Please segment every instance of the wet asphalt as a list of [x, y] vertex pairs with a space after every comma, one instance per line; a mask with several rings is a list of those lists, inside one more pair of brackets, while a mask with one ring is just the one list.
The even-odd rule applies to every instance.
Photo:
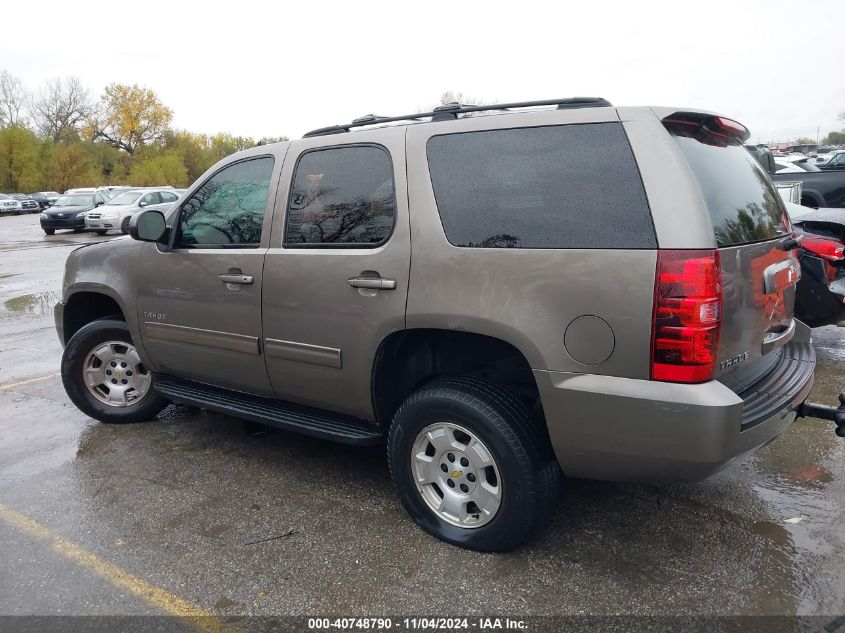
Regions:
[[[845, 613], [845, 446], [827, 422], [806, 418], [795, 423], [781, 438], [720, 474], [698, 484], [644, 485], [568, 480], [551, 523], [538, 540], [511, 554], [478, 554], [438, 542], [418, 529], [403, 511], [392, 489], [382, 448], [355, 449], [279, 431], [268, 431], [225, 416], [172, 405], [149, 424], [101, 425], [71, 406], [57, 376], [61, 351], [52, 323], [52, 307], [59, 297], [64, 260], [76, 245], [105, 239], [91, 234], [60, 233], [48, 238], [38, 228], [38, 216], [0, 217], [0, 507], [24, 516], [127, 573], [220, 616], [251, 615], [519, 614], [524, 615], [836, 615]], [[151, 614], [167, 612], [40, 540], [0, 520], [0, 614]], [[845, 329], [823, 328], [814, 332], [819, 362], [812, 400], [831, 404], [845, 383]]]

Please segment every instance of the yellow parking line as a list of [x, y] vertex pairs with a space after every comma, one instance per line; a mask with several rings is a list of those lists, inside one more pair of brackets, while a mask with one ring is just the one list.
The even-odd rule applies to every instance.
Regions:
[[36, 540], [47, 543], [54, 552], [96, 574], [114, 586], [134, 594], [153, 606], [171, 615], [186, 619], [187, 623], [205, 633], [219, 633], [225, 630], [224, 623], [210, 612], [193, 603], [137, 577], [66, 539], [52, 532], [44, 526], [12, 509], [0, 504], [0, 519], [20, 532]]
[[0, 389], [8, 389], [26, 385], [43, 381], [56, 377], [60, 375], [59, 373], [53, 373], [47, 375], [13, 383], [9, 383], [0, 385]]

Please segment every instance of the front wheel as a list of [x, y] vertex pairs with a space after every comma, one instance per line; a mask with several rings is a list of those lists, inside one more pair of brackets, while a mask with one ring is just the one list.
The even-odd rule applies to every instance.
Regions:
[[517, 547], [537, 533], [547, 520], [559, 490], [560, 470], [554, 458], [546, 432], [517, 398], [500, 386], [470, 378], [449, 378], [429, 384], [410, 395], [394, 416], [388, 438], [388, 456], [392, 475], [404, 508], [420, 526], [441, 540], [479, 551], [508, 551]]
[[94, 233], [101, 236], [106, 234], [107, 232], [107, 230], [95, 230]]
[[121, 232], [124, 234], [128, 234], [129, 232], [130, 217], [125, 217], [121, 222], [120, 229], [121, 227]]
[[43, 229], [46, 235], [50, 236], [55, 234], [55, 229], [51, 229], [45, 228]]
[[134, 346], [126, 322], [115, 319], [100, 319], [87, 324], [74, 334], [64, 350], [61, 367], [62, 380], [68, 396], [79, 409], [94, 419], [108, 423], [135, 422], [150, 420], [168, 404], [167, 400], [153, 390], [152, 376], [144, 366]]

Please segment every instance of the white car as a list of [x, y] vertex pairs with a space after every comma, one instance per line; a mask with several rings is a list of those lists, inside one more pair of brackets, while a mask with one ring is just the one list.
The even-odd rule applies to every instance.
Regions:
[[10, 213], [21, 214], [24, 212], [20, 201], [5, 194], [0, 194], [0, 213]]
[[91, 230], [101, 235], [110, 230], [120, 230], [124, 235], [128, 233], [129, 222], [132, 216], [143, 210], [153, 209], [165, 212], [174, 202], [178, 201], [178, 196], [172, 188], [140, 188], [118, 193], [115, 197], [107, 201], [106, 204], [88, 213], [85, 218], [86, 230]]
[[819, 164], [825, 164], [831, 161], [836, 155], [845, 153], [845, 149], [836, 149], [824, 154], [817, 155], [816, 162]]

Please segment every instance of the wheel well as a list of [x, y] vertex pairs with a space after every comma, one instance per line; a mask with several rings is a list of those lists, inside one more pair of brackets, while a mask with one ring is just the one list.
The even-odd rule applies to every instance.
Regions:
[[388, 424], [405, 398], [421, 386], [436, 378], [454, 376], [472, 376], [496, 383], [507, 388], [524, 402], [529, 409], [539, 414], [538, 420], [544, 419], [538, 390], [530, 366], [521, 352], [511, 344], [496, 338], [472, 333], [432, 329], [398, 331], [384, 339], [379, 347], [373, 367], [372, 392], [374, 411], [378, 422]]
[[125, 320], [122, 310], [115, 300], [104, 294], [93, 292], [80, 292], [71, 296], [64, 308], [63, 322], [64, 328], [63, 332], [65, 343], [83, 326], [97, 319], [108, 317], [116, 317]]

